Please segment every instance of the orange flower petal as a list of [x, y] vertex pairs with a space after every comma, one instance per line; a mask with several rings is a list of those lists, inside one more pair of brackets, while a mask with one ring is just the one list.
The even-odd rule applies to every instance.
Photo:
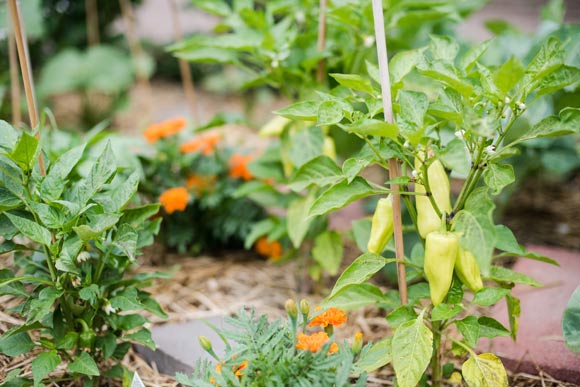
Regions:
[[175, 187], [167, 190], [160, 195], [159, 200], [165, 210], [169, 215], [176, 211], [184, 211], [187, 206], [190, 196], [185, 187]]
[[343, 310], [336, 308], [329, 308], [329, 309], [313, 318], [309, 325], [310, 327], [317, 326], [326, 327], [330, 325], [335, 326], [339, 326], [345, 323], [347, 320], [346, 314]]

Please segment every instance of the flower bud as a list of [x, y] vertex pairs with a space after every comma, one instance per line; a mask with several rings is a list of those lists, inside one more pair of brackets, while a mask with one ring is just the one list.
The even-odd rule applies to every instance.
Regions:
[[296, 302], [292, 299], [288, 299], [285, 304], [285, 309], [290, 318], [295, 319], [297, 318], [298, 312]]
[[352, 347], [352, 349], [353, 353], [357, 354], [361, 352], [363, 341], [363, 336], [361, 332], [357, 332], [354, 337], [354, 341]]
[[508, 104], [512, 101], [511, 100], [510, 98], [506, 96], [504, 100], [505, 103]]
[[199, 335], [198, 340], [202, 348], [208, 352], [213, 350], [212, 347], [211, 341], [206, 337], [204, 336], [200, 336]]
[[300, 310], [303, 315], [308, 316], [310, 311], [310, 306], [307, 300], [306, 299], [302, 299], [300, 302]]

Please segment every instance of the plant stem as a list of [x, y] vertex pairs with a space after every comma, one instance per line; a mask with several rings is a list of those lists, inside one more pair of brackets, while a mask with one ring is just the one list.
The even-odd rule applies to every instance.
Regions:
[[[27, 102], [27, 106], [30, 120], [31, 127], [36, 128], [38, 124], [38, 117], [36, 100], [34, 88], [34, 84], [32, 80], [30, 59], [29, 56], [25, 33], [22, 21], [21, 14], [18, 2], [15, 0], [9, 0], [8, 2], [12, 21], [18, 54]], [[46, 175], [46, 173], [42, 151], [39, 155], [39, 168], [42, 176]], [[40, 128], [38, 128], [36, 136], [40, 141]]]
[[20, 126], [22, 121], [20, 101], [21, 97], [20, 80], [18, 70], [18, 62], [16, 44], [12, 26], [10, 26], [9, 29], [8, 43], [9, 47], [9, 61], [11, 85], [11, 96], [12, 118], [13, 125], [16, 127]]
[[434, 353], [432, 359], [432, 387], [440, 387], [440, 384], [442, 376], [441, 355], [441, 321], [433, 321], [432, 324], [433, 337]]
[[97, 4], [97, 0], [85, 0], [86, 23], [87, 25], [87, 35], [88, 45], [92, 47], [97, 45], [100, 43], [99, 28], [98, 9]]
[[[320, 0], [319, 13], [319, 17], [317, 49], [319, 53], [322, 53], [324, 50], [326, 39], [326, 20], [327, 0]], [[325, 68], [325, 62], [324, 58], [321, 58], [318, 63], [317, 74], [316, 80], [320, 83], [324, 82]]]
[[[389, 74], [387, 47], [384, 28], [384, 21], [382, 0], [372, 0], [372, 4], [376, 44], [380, 75], [382, 98], [384, 113], [384, 118], [386, 122], [393, 123], [393, 114], [391, 90]], [[396, 258], [399, 260], [404, 260], [404, 249], [401, 208], [401, 199], [399, 194], [393, 194], [393, 211], [394, 233]], [[403, 305], [408, 303], [406, 276], [405, 265], [401, 263], [397, 263], [397, 270], [400, 298]], [[396, 158], [391, 158], [389, 161], [389, 171], [390, 179], [392, 180], [399, 176], [398, 169], [398, 162]], [[391, 184], [392, 191], [399, 191], [399, 184]]]

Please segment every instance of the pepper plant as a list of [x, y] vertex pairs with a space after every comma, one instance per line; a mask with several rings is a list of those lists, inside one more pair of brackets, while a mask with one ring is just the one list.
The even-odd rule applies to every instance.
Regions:
[[[54, 158], [32, 134], [17, 131], [4, 121], [0, 121], [0, 233], [3, 241], [0, 251], [6, 264], [0, 272], [0, 295], [13, 295], [20, 303], [8, 311], [25, 322], [0, 334], [0, 352], [13, 357], [33, 352], [32, 381], [20, 375], [21, 369], [11, 370], [5, 382], [10, 385], [38, 386], [50, 379], [56, 369], [60, 381], [81, 380], [87, 385], [93, 385], [101, 377], [123, 378], [123, 370], [119, 363], [130, 348], [131, 342], [139, 343], [154, 349], [151, 333], [143, 326], [148, 320], [137, 312], [146, 310], [161, 317], [166, 315], [151, 295], [141, 289], [153, 279], [164, 276], [158, 273], [129, 275], [129, 270], [134, 264], [141, 248], [150, 244], [159, 227], [160, 220], [149, 220], [158, 210], [158, 204], [128, 207], [137, 189], [140, 174], [136, 171], [128, 176], [120, 174], [109, 142], [96, 159], [87, 159], [88, 146], [83, 143]], [[41, 153], [46, 158], [46, 174], [40, 172], [39, 159]], [[76, 166], [84, 158], [83, 170]]]
[[[363, 252], [340, 276], [326, 301], [326, 305], [350, 309], [373, 305], [392, 310], [386, 317], [395, 334], [375, 344], [370, 352], [376, 361], [369, 371], [388, 363], [393, 364], [399, 387], [413, 387], [420, 381], [431, 363], [432, 386], [439, 386], [442, 381], [442, 355], [447, 347], [441, 344], [443, 339], [451, 343], [451, 351], [456, 355], [469, 354], [462, 368], [462, 377], [469, 386], [508, 386], [507, 377], [500, 359], [491, 353], [475, 354], [479, 339], [506, 336], [516, 337], [520, 312], [519, 300], [510, 293], [515, 284], [542, 286], [535, 279], [494, 263], [499, 257], [516, 256], [557, 264], [554, 260], [526, 250], [507, 227], [494, 223], [494, 197], [515, 180], [513, 167], [505, 161], [519, 152], [516, 145], [535, 139], [578, 133], [580, 126], [580, 109], [565, 107], [558, 114], [546, 117], [514, 136], [514, 128], [525, 111], [533, 109], [537, 97], [567, 85], [566, 45], [554, 37], [548, 38], [530, 61], [525, 64], [514, 58], [499, 66], [485, 66], [479, 59], [494, 42], [487, 41], [461, 54], [456, 40], [447, 36], [431, 35], [428, 46], [398, 53], [390, 61], [390, 77], [395, 119], [393, 123], [383, 121], [379, 69], [367, 62], [368, 77], [350, 74], [334, 76], [339, 86], [318, 98], [302, 101], [279, 111], [284, 118], [315, 122], [320, 126], [331, 125], [361, 138], [365, 143], [361, 151], [340, 164], [324, 155], [313, 158], [293, 172], [289, 187], [297, 191], [312, 186], [319, 190], [297, 224], [302, 225], [319, 216], [324, 216], [362, 198], [395, 194], [401, 195], [410, 220], [403, 228], [406, 234], [419, 234], [418, 241], [400, 261], [380, 254], [392, 234], [389, 217], [389, 203], [379, 202], [373, 221], [368, 221], [367, 233], [358, 232]], [[408, 289], [408, 303], [399, 302], [396, 291], [384, 292], [367, 281], [375, 274], [396, 261], [407, 266], [407, 278], [415, 281]], [[397, 158], [403, 175], [387, 182], [366, 180], [361, 174], [369, 165], [387, 169], [390, 158]], [[472, 314], [473, 306], [489, 307], [503, 300], [508, 304], [509, 328], [489, 316]], [[456, 198], [450, 196], [449, 176], [464, 181]], [[397, 183], [401, 189], [395, 193], [384, 185]], [[461, 338], [452, 334], [453, 328], [459, 331]], [[514, 66], [523, 70], [513, 71]]]

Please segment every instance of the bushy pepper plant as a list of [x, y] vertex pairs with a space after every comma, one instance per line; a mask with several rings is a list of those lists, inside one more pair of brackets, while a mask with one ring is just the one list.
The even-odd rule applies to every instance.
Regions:
[[[408, 277], [416, 282], [408, 288], [408, 303], [401, 304], [393, 290], [386, 294], [367, 281], [387, 264], [397, 261], [379, 254], [391, 235], [388, 217], [392, 215], [382, 209], [386, 205], [379, 202], [377, 220], [370, 223], [368, 249], [341, 274], [325, 304], [349, 309], [372, 305], [394, 309], [386, 317], [395, 334], [374, 345], [370, 352], [382, 360], [371, 369], [392, 362], [399, 387], [413, 387], [421, 380], [430, 364], [432, 385], [437, 387], [442, 381], [441, 355], [447, 347], [441, 344], [443, 337], [449, 342], [454, 355], [470, 354], [462, 367], [463, 380], [471, 387], [509, 385], [500, 359], [491, 353], [475, 354], [479, 339], [506, 336], [516, 337], [520, 312], [519, 299], [510, 293], [515, 284], [541, 286], [535, 279], [493, 263], [496, 259], [507, 256], [517, 256], [556, 264], [552, 259], [525, 250], [507, 227], [493, 222], [494, 197], [514, 181], [514, 170], [506, 161], [518, 152], [517, 145], [534, 139], [577, 133], [580, 127], [580, 109], [567, 107], [512, 136], [515, 125], [525, 111], [533, 109], [537, 97], [568, 85], [565, 45], [554, 37], [548, 38], [530, 61], [525, 64], [514, 58], [499, 66], [485, 66], [478, 59], [494, 43], [490, 40], [461, 53], [455, 40], [446, 36], [432, 35], [428, 46], [398, 53], [389, 62], [395, 116], [394, 123], [384, 122], [379, 70], [368, 63], [368, 78], [357, 75], [334, 76], [340, 86], [319, 98], [299, 102], [277, 112], [290, 119], [315, 122], [320, 126], [332, 125], [360, 137], [366, 143], [360, 152], [339, 165], [328, 156], [317, 156], [294, 171], [289, 187], [297, 191], [314, 186], [321, 192], [313, 198], [297, 223], [298, 227], [317, 217], [326, 215], [362, 198], [378, 195], [401, 194], [411, 222], [403, 227], [406, 233], [419, 234], [418, 241], [400, 263], [406, 264]], [[390, 158], [396, 158], [404, 173], [394, 181], [371, 181], [360, 175], [368, 166], [377, 165], [386, 169]], [[472, 314], [474, 307], [489, 307], [503, 300], [507, 303], [509, 328], [489, 316]], [[450, 197], [449, 174], [464, 181], [457, 197]], [[399, 183], [400, 191], [395, 193], [385, 185]], [[317, 137], [311, 136], [304, 144], [314, 143]], [[514, 66], [524, 70], [513, 71]]]
[[188, 251], [194, 254], [198, 254], [203, 251], [213, 251], [230, 248], [240, 248], [254, 224], [266, 217], [264, 208], [251, 199], [232, 196], [238, 187], [245, 182], [256, 180], [247, 165], [255, 158], [245, 151], [221, 143], [221, 132], [206, 132], [187, 136], [187, 122], [182, 118], [175, 118], [149, 126], [144, 133], [145, 138], [152, 146], [149, 150], [139, 153], [145, 179], [138, 190], [151, 201], [159, 201], [163, 209], [162, 215], [164, 219], [161, 229], [160, 236], [164, 244], [183, 253]]
[[[148, 320], [138, 313], [145, 310], [162, 317], [166, 315], [150, 294], [142, 290], [152, 279], [164, 276], [156, 273], [131, 275], [129, 270], [134, 264], [141, 248], [151, 244], [161, 221], [149, 219], [159, 211], [159, 204], [128, 207], [137, 189], [140, 174], [136, 171], [127, 177], [119, 174], [110, 144], [106, 145], [96, 160], [86, 160], [89, 149], [84, 142], [53, 159], [34, 135], [16, 130], [4, 121], [0, 121], [0, 233], [3, 241], [0, 250], [5, 265], [0, 271], [0, 295], [11, 295], [21, 302], [8, 311], [25, 322], [0, 334], [0, 352], [13, 358], [33, 351], [32, 378], [20, 376], [22, 369], [15, 369], [8, 374], [5, 383], [12, 386], [42, 385], [58, 372], [58, 381], [81, 380], [86, 385], [96, 384], [100, 377], [124, 377], [120, 363], [133, 342], [155, 349], [150, 331], [143, 327]], [[75, 166], [85, 158], [86, 174], [81, 173]], [[39, 158], [45, 156], [46, 174], [40, 166]]]

